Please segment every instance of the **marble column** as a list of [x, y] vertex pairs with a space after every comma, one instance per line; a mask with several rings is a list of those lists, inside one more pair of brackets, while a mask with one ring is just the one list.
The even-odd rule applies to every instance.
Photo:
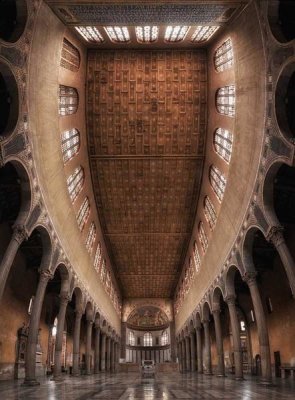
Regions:
[[99, 373], [100, 359], [100, 326], [101, 325], [97, 324], [95, 326], [95, 346], [94, 365], [94, 372], [95, 374]]
[[40, 276], [39, 281], [35, 297], [33, 303], [30, 319], [29, 328], [26, 351], [25, 374], [25, 378], [24, 383], [31, 386], [35, 385], [39, 385], [39, 383], [36, 379], [35, 372], [36, 374], [36, 353], [37, 347], [40, 317], [48, 281], [53, 277], [51, 271], [47, 270], [40, 270]]
[[79, 360], [80, 362], [80, 336], [81, 324], [81, 320], [83, 313], [82, 309], [80, 308], [76, 308], [75, 313], [75, 321], [73, 339], [73, 369], [72, 373], [74, 377], [80, 375]]
[[86, 366], [86, 374], [89, 375], [91, 374], [91, 358], [92, 338], [92, 332], [93, 320], [90, 318], [86, 320], [86, 350], [85, 354]]
[[191, 331], [190, 336], [190, 341], [191, 357], [191, 371], [194, 372], [196, 371], [196, 354], [195, 339], [194, 335]]
[[28, 234], [25, 227], [22, 225], [18, 225], [14, 227], [12, 236], [7, 248], [2, 259], [0, 266], [0, 300], [1, 300], [4, 292], [8, 276], [13, 262], [20, 246], [23, 241], [28, 239]]
[[251, 273], [245, 275], [244, 279], [247, 283], [250, 290], [251, 297], [253, 305], [256, 321], [260, 349], [261, 359], [262, 379], [267, 382], [272, 382], [271, 358], [268, 331], [266, 319], [256, 278], [256, 273]]
[[176, 361], [176, 346], [175, 329], [175, 320], [171, 321], [169, 325], [170, 327], [170, 339], [171, 357], [171, 361], [174, 362]]
[[58, 320], [56, 336], [55, 347], [55, 355], [54, 362], [53, 375], [52, 379], [57, 380], [61, 379], [61, 375], [62, 349], [63, 339], [65, 320], [66, 311], [68, 303], [70, 299], [68, 295], [68, 293], [61, 293], [60, 296], [60, 304], [58, 316], [57, 318]]
[[109, 371], [110, 371], [111, 357], [111, 353], [110, 355], [111, 349], [111, 338], [109, 337], [107, 337], [106, 344], [106, 351], [107, 349], [106, 354], [107, 352], [106, 357], [106, 370]]
[[217, 376], [224, 376], [225, 374], [224, 352], [223, 345], [223, 340], [221, 324], [220, 317], [220, 310], [219, 308], [215, 308], [212, 313], [213, 313], [215, 331], [216, 343], [218, 359], [217, 368]]
[[283, 227], [272, 227], [266, 238], [269, 241], [274, 245], [279, 254], [287, 276], [293, 297], [295, 298], [295, 265], [294, 260], [285, 241], [283, 234]]
[[203, 323], [204, 328], [205, 348], [205, 374], [210, 375], [212, 374], [212, 370], [211, 351], [211, 346], [210, 333], [209, 320], [204, 320]]
[[121, 322], [121, 358], [125, 360], [126, 358], [126, 322]]
[[111, 371], [114, 372], [115, 370], [115, 342], [112, 338], [111, 340]]
[[234, 295], [230, 295], [225, 300], [228, 306], [230, 318], [231, 326], [233, 341], [234, 359], [235, 365], [235, 375], [236, 379], [243, 379], [243, 372], [242, 353], [240, 335], [240, 326], [237, 314], [236, 306], [235, 301], [236, 297]]
[[177, 341], [177, 355], [178, 361], [179, 371], [181, 372], [182, 370], [181, 361], [182, 363], [181, 358], [180, 343], [181, 342]]
[[202, 339], [201, 330], [201, 326], [200, 326], [196, 328], [196, 332], [197, 350], [197, 369], [199, 373], [203, 373], [203, 363], [202, 344]]
[[105, 371], [106, 369], [106, 334], [102, 332], [101, 333], [101, 371]]
[[186, 369], [187, 371], [191, 371], [191, 367], [190, 350], [190, 340], [189, 336], [186, 336], [185, 339], [186, 356]]
[[186, 355], [185, 346], [185, 341], [183, 338], [180, 343], [181, 347], [181, 352], [182, 368], [182, 369], [183, 374], [186, 370], [186, 360], [185, 353]]

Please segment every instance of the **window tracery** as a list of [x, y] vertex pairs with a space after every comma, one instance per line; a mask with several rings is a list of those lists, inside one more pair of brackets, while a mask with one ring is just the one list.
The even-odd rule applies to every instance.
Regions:
[[157, 41], [159, 32], [159, 30], [157, 26], [137, 26], [135, 29], [137, 39], [139, 43], [152, 43], [156, 41]]
[[152, 346], [152, 334], [150, 332], [146, 332], [143, 337], [143, 344], [145, 347], [148, 346]]
[[78, 92], [75, 88], [63, 85], [59, 85], [59, 115], [64, 116], [75, 114], [77, 112], [79, 100]]
[[128, 337], [128, 342], [130, 346], [135, 346], [135, 339], [134, 332], [130, 331], [129, 330]]
[[198, 273], [200, 268], [201, 262], [199, 252], [196, 241], [194, 243], [194, 248], [193, 253], [194, 261], [197, 274]]
[[75, 28], [78, 32], [87, 42], [96, 43], [102, 43], [104, 42], [104, 38], [96, 27], [88, 26], [84, 27], [82, 26], [76, 26]]
[[79, 70], [80, 64], [80, 53], [78, 49], [69, 41], [65, 38], [64, 37], [63, 42], [60, 64], [63, 68], [67, 69], [73, 72], [77, 72]]
[[219, 28], [219, 26], [197, 26], [191, 38], [192, 43], [193, 42], [200, 43], [206, 41], [207, 41], [216, 33]]
[[73, 174], [70, 175], [67, 180], [67, 185], [71, 201], [74, 202], [78, 196], [82, 189], [84, 181], [84, 172], [83, 168], [80, 166], [74, 170]]
[[221, 114], [231, 117], [234, 117], [235, 113], [235, 85], [230, 85], [219, 88], [216, 93], [216, 105], [217, 111]]
[[214, 65], [217, 72], [221, 72], [226, 70], [232, 67], [234, 58], [233, 57], [233, 48], [231, 39], [229, 37], [222, 45], [217, 48], [214, 54]]
[[217, 215], [214, 207], [209, 197], [207, 196], [205, 196], [204, 201], [204, 211], [205, 217], [209, 225], [212, 231], [216, 223], [217, 217]]
[[162, 332], [161, 339], [161, 344], [162, 346], [167, 345], [168, 345], [169, 341], [168, 333], [167, 330], [165, 330]]
[[209, 177], [210, 183], [219, 201], [222, 201], [226, 185], [226, 178], [216, 166], [212, 165], [209, 172]]
[[111, 27], [113, 26], [108, 26], [104, 28], [108, 35], [111, 41], [117, 43], [126, 43], [130, 41], [130, 37], [128, 29], [126, 26], [120, 27], [121, 26], [117, 26]]
[[87, 251], [90, 253], [92, 252], [92, 249], [95, 241], [96, 235], [96, 227], [94, 222], [92, 222], [90, 226], [89, 230], [85, 243]]
[[82, 231], [87, 221], [90, 214], [90, 205], [88, 197], [86, 197], [83, 202], [78, 212], [77, 219], [79, 229]]
[[231, 156], [232, 149], [233, 137], [232, 133], [225, 129], [221, 128], [217, 128], [214, 134], [214, 139], [213, 139], [215, 151], [216, 151], [218, 155], [228, 163], [229, 163]]
[[205, 253], [208, 247], [208, 239], [206, 234], [204, 228], [203, 222], [200, 222], [198, 227], [199, 239], [200, 242], [204, 253]]
[[190, 27], [188, 26], [167, 26], [165, 33], [165, 41], [170, 42], [178, 42], [182, 41], [185, 37]]
[[102, 244], [98, 243], [95, 255], [94, 262], [94, 268], [98, 273], [99, 271], [99, 270], [101, 262], [102, 254], [101, 249], [101, 245]]
[[70, 160], [78, 153], [80, 146], [80, 135], [79, 131], [75, 128], [72, 128], [74, 129], [64, 131], [62, 134], [61, 139], [61, 144], [64, 164]]

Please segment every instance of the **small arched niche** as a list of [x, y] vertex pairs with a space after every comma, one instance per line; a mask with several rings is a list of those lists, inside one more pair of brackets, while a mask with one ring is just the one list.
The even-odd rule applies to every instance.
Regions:
[[27, 4], [26, 0], [2, 0], [0, 3], [0, 38], [4, 41], [14, 43], [20, 38], [24, 31], [26, 25], [27, 19]]
[[19, 100], [18, 89], [17, 85], [16, 80], [9, 66], [1, 62], [0, 63], [0, 111], [1, 109], [0, 118], [0, 135], [6, 137], [10, 135], [15, 127], [18, 119], [19, 113]]

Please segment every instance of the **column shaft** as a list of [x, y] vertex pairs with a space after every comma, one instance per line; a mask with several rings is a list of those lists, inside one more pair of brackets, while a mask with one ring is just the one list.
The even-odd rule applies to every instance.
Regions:
[[111, 363], [111, 353], [110, 355], [111, 349], [111, 338], [109, 337], [107, 337], [106, 346], [107, 351], [106, 358], [107, 358], [106, 363], [106, 370], [109, 371], [110, 371]]
[[235, 364], [235, 375], [236, 379], [243, 379], [243, 372], [242, 353], [240, 337], [240, 327], [237, 314], [235, 302], [235, 296], [231, 296], [226, 299], [226, 301], [228, 305], [230, 317], [231, 327], [233, 339], [234, 360]]
[[186, 369], [187, 371], [191, 371], [191, 365], [190, 352], [191, 354], [190, 347], [190, 339], [187, 335], [187, 337], [185, 337], [185, 341], [186, 355]]
[[86, 374], [89, 375], [91, 374], [91, 353], [92, 335], [92, 329], [93, 321], [91, 320], [87, 320], [86, 340], [86, 352], [85, 356], [86, 360]]
[[46, 289], [48, 281], [52, 278], [52, 274], [48, 270], [44, 270], [40, 272], [40, 277], [36, 293], [33, 304], [30, 320], [26, 352], [25, 375], [25, 379], [24, 383], [30, 385], [34, 385], [39, 384], [36, 380], [35, 372], [36, 368], [36, 352], [37, 346], [40, 317]]
[[203, 373], [203, 362], [202, 345], [202, 340], [201, 331], [201, 327], [197, 327], [196, 330], [197, 349], [197, 357], [198, 371], [199, 373]]
[[75, 321], [73, 339], [73, 370], [72, 372], [74, 376], [78, 376], [80, 373], [79, 363], [80, 355], [80, 338], [81, 322], [82, 314], [83, 314], [82, 310], [77, 309], [75, 315]]
[[105, 371], [106, 369], [106, 337], [105, 333], [101, 333], [101, 371]]
[[190, 341], [191, 357], [191, 371], [194, 372], [196, 371], [196, 351], [195, 342], [195, 338], [193, 333], [191, 333], [190, 336]]
[[271, 359], [269, 341], [268, 331], [267, 324], [259, 290], [257, 284], [256, 278], [253, 276], [246, 280], [250, 290], [253, 305], [256, 318], [258, 334], [261, 357], [262, 378], [267, 381], [272, 381]]
[[223, 345], [223, 341], [221, 325], [220, 316], [220, 310], [218, 309], [213, 311], [214, 324], [215, 328], [216, 343], [217, 349], [218, 360], [217, 371], [217, 375], [220, 376], [224, 376], [225, 374], [224, 354]]
[[94, 372], [95, 374], [99, 373], [100, 357], [100, 328], [101, 327], [97, 326], [95, 328], [95, 351]]
[[58, 316], [58, 320], [56, 337], [55, 346], [55, 357], [53, 373], [53, 379], [60, 379], [61, 377], [62, 348], [63, 338], [65, 320], [66, 310], [69, 299], [68, 295], [62, 293], [60, 296], [60, 306]]
[[28, 238], [26, 230], [24, 226], [16, 226], [14, 230], [9, 244], [5, 252], [0, 265], [0, 300], [1, 300], [4, 292], [8, 276], [13, 262], [15, 258], [17, 252], [21, 244], [24, 240]]
[[205, 320], [206, 321], [203, 321], [204, 330], [205, 344], [205, 373], [208, 374], [212, 374], [212, 370], [211, 353], [211, 344], [209, 326], [209, 321]]

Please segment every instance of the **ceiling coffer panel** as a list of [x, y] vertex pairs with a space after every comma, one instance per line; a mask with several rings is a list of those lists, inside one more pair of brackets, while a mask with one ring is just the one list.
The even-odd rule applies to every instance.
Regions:
[[125, 297], [171, 297], [181, 270], [192, 229], [201, 181], [203, 163], [206, 126], [207, 78], [206, 69], [206, 54], [203, 50], [187, 51], [126, 51], [122, 50], [110, 51], [91, 50], [88, 55], [87, 89], [87, 120], [89, 152], [94, 190], [102, 227], [110, 254]]

